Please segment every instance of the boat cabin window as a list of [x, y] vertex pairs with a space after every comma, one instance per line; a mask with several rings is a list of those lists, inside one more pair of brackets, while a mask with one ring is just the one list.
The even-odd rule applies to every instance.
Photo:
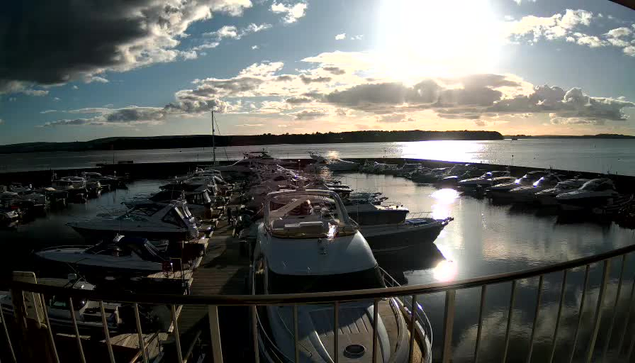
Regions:
[[159, 253], [154, 246], [149, 243], [148, 241], [143, 244], [132, 244], [128, 245], [128, 248], [138, 255], [144, 260], [146, 261], [163, 262], [165, 259], [161, 257]]
[[207, 193], [203, 192], [204, 193], [195, 193], [187, 195], [186, 199], [188, 203], [201, 205], [211, 203], [211, 199]]
[[179, 227], [186, 227], [185, 223], [183, 222], [182, 218], [175, 209], [171, 209], [162, 219], [162, 221], [171, 224], [175, 225]]
[[157, 205], [138, 205], [140, 206], [135, 206], [132, 210], [128, 211], [127, 215], [144, 216], [151, 216], [153, 215], [162, 209], [163, 209], [163, 206]]
[[612, 182], [608, 181], [601, 180], [595, 179], [597, 180], [591, 180], [587, 182], [580, 188], [581, 190], [596, 191], [600, 191], [612, 189], [614, 188]]
[[385, 285], [378, 266], [370, 269], [348, 273], [328, 275], [292, 275], [278, 274], [269, 269], [268, 274], [268, 287], [269, 293], [275, 294], [296, 293], [304, 293], [338, 291], [368, 289], [385, 287]]
[[[67, 297], [59, 297], [53, 296], [51, 297], [46, 297], [49, 307], [55, 309], [62, 309], [69, 310], [69, 303]], [[81, 310], [87, 303], [87, 300], [83, 299], [79, 300], [73, 299], [73, 306], [75, 311]]]

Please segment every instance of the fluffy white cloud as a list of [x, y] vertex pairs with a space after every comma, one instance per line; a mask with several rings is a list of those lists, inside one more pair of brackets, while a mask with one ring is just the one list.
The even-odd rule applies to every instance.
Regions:
[[[517, 0], [513, 0], [516, 4], [520, 6], [522, 4], [523, 0]], [[524, 0], [526, 2], [531, 2], [535, 3], [537, 1], [535, 0]]]
[[211, 37], [219, 41], [226, 38], [238, 40], [247, 35], [269, 29], [271, 28], [271, 24], [264, 23], [260, 24], [251, 23], [247, 27], [240, 29], [233, 25], [220, 27], [217, 31], [205, 33], [202, 36]]
[[619, 27], [621, 28], [616, 28], [611, 30], [606, 33], [606, 36], [616, 38], [625, 37], [629, 36], [633, 33], [631, 29], [627, 27]]
[[529, 36], [534, 43], [542, 38], [550, 40], [559, 39], [565, 37], [574, 29], [581, 26], [589, 26], [593, 17], [593, 13], [585, 10], [577, 10], [567, 9], [563, 14], [559, 13], [549, 17], [526, 16], [518, 20], [506, 22], [504, 25], [505, 32], [507, 37], [513, 40], [521, 40]]
[[38, 90], [28, 89], [21, 92], [23, 93], [30, 96], [34, 96], [39, 97], [43, 96], [48, 95], [49, 91], [47, 90]]
[[335, 40], [344, 40], [346, 37], [346, 33], [340, 33], [342, 34], [338, 34], [335, 36]]
[[293, 5], [287, 5], [280, 3], [275, 2], [271, 5], [270, 10], [274, 13], [283, 14], [283, 22], [288, 24], [295, 23], [299, 19], [305, 16], [306, 10], [308, 6], [306, 3], [297, 3]]
[[251, 115], [250, 124], [257, 117], [276, 117], [293, 121], [317, 119], [331, 121], [343, 117], [361, 124], [368, 122], [373, 125], [407, 122], [433, 117], [451, 120], [477, 120], [484, 126], [488, 126], [500, 117], [523, 119], [528, 115], [547, 117], [560, 124], [599, 124], [627, 119], [623, 109], [635, 107], [634, 103], [621, 99], [589, 96], [576, 87], [566, 90], [553, 86], [535, 86], [514, 75], [479, 74], [454, 78], [422, 78], [411, 84], [406, 84], [376, 73], [372, 78], [365, 72], [369, 68], [364, 54], [356, 53], [332, 52], [304, 59], [307, 67], [294, 73], [283, 73], [284, 66], [282, 62], [255, 63], [229, 78], [210, 78], [194, 80], [192, 89], [184, 89], [175, 93], [175, 101], [161, 107], [144, 107], [132, 106], [119, 109], [93, 108], [65, 111], [69, 113], [92, 115], [86, 118], [68, 118], [48, 123], [47, 126], [66, 125], [126, 125], [143, 122], [160, 123], [172, 118], [200, 116], [212, 109], [222, 112]]

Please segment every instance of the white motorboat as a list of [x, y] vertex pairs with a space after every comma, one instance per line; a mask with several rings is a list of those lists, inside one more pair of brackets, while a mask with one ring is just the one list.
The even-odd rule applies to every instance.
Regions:
[[69, 176], [52, 180], [52, 187], [59, 191], [63, 191], [67, 192], [70, 199], [74, 199], [82, 201], [87, 197], [87, 183], [85, 178], [76, 176]]
[[165, 263], [170, 259], [161, 252], [145, 238], [138, 238], [119, 235], [112, 240], [105, 241], [93, 246], [57, 246], [48, 248], [35, 252], [35, 256], [45, 262], [63, 265], [70, 265], [86, 275], [113, 276], [144, 276], [163, 271]]
[[[266, 200], [264, 221], [259, 227], [250, 276], [252, 294], [271, 294], [349, 290], [385, 287], [379, 267], [368, 245], [354, 222], [350, 220], [339, 197], [335, 192], [324, 190], [304, 190], [270, 193]], [[316, 304], [301, 305], [297, 307], [297, 319], [300, 362], [332, 362], [336, 353], [339, 361], [372, 362], [373, 325], [377, 326], [377, 342], [378, 362], [406, 362], [408, 358], [408, 328], [401, 310], [403, 305], [397, 298], [379, 300], [377, 313], [378, 321], [374, 323], [374, 307], [372, 301], [346, 302], [339, 305], [339, 326], [334, 326], [334, 313], [332, 304]], [[279, 305], [259, 307], [256, 312], [258, 327], [258, 340], [261, 357], [268, 362], [294, 362], [295, 348], [293, 331], [294, 321], [293, 307]], [[425, 336], [424, 340], [423, 357], [425, 362], [431, 362], [429, 337]], [[339, 335], [339, 349], [334, 354], [333, 331]]]
[[254, 170], [260, 167], [267, 166], [283, 165], [285, 162], [279, 159], [271, 157], [265, 150], [260, 152], [250, 152], [244, 154], [244, 158], [230, 165], [222, 166], [214, 166], [215, 169], [223, 173], [240, 174], [251, 174]]
[[355, 162], [351, 161], [345, 160], [335, 157], [326, 158], [316, 153], [310, 153], [311, 158], [316, 161], [312, 164], [309, 164], [304, 170], [311, 171], [317, 171], [323, 168], [327, 168], [331, 171], [339, 172], [348, 171], [355, 171], [359, 169], [359, 164]]
[[590, 180], [577, 178], [575, 179], [570, 179], [557, 183], [555, 187], [543, 190], [536, 193], [536, 199], [541, 205], [548, 206], [558, 205], [558, 202], [556, 198], [557, 195], [571, 191], [579, 189], [583, 184]]
[[[211, 214], [212, 204], [212, 200], [207, 190], [197, 188], [193, 191], [190, 191], [186, 188], [174, 188], [170, 189], [166, 188], [148, 198], [150, 201], [162, 203], [169, 203], [174, 200], [186, 200], [188, 208], [194, 216], [200, 219], [209, 219]], [[179, 184], [178, 186], [187, 187], [189, 184]]]
[[175, 202], [167, 203], [145, 202], [133, 203], [131, 209], [118, 216], [106, 215], [86, 221], [72, 222], [67, 224], [89, 240], [110, 240], [120, 233], [128, 236], [143, 237], [155, 240], [167, 239], [173, 241], [180, 241], [198, 237], [199, 231], [195, 219], [185, 205]]
[[484, 188], [492, 186], [495, 178], [504, 177], [510, 177], [510, 171], [490, 171], [485, 173], [479, 177], [460, 180], [458, 184], [460, 188], [465, 190], [475, 188]]
[[551, 173], [547, 171], [530, 171], [522, 177], [515, 180], [514, 182], [502, 183], [490, 186], [491, 187], [486, 188], [485, 192], [488, 197], [495, 200], [500, 200], [509, 201], [509, 192], [513, 189], [517, 188], [521, 186], [526, 186], [531, 185], [539, 179]]
[[592, 179], [583, 184], [579, 189], [559, 194], [556, 199], [562, 210], [569, 211], [591, 210], [594, 208], [599, 208], [611, 205], [615, 199], [619, 198], [620, 194], [616, 191], [613, 181], [607, 178]]
[[408, 209], [401, 205], [377, 205], [369, 203], [362, 204], [347, 205], [346, 209], [350, 217], [358, 223], [361, 231], [375, 255], [391, 253], [396, 253], [415, 248], [434, 242], [440, 233], [453, 218], [437, 219], [428, 217], [412, 218], [407, 219]]
[[[76, 299], [73, 304], [76, 321], [80, 334], [92, 336], [93, 335], [103, 335], [102, 315], [99, 302], [90, 300]], [[70, 333], [74, 333], [74, 327], [71, 315], [69, 309], [69, 302], [67, 298], [63, 296], [44, 296], [41, 304], [36, 304], [48, 310], [46, 310], [50, 323], [55, 329], [56, 333], [63, 332]], [[64, 288], [82, 290], [94, 290], [95, 286], [71, 274], [67, 279], [53, 278], [39, 278], [36, 284]], [[119, 315], [120, 304], [116, 303], [103, 302], [104, 310], [109, 331], [113, 334], [117, 333], [122, 321]], [[0, 296], [0, 306], [4, 315], [4, 319], [12, 319], [14, 315], [14, 310], [12, 302], [11, 294], [7, 293]], [[40, 296], [37, 294], [27, 294], [29, 300], [35, 296]], [[44, 314], [37, 308], [38, 314]], [[30, 300], [29, 304], [34, 304]], [[38, 318], [43, 319], [43, 315]]]
[[561, 180], [557, 175], [553, 174], [549, 174], [543, 177], [542, 177], [532, 184], [528, 185], [521, 186], [510, 190], [509, 195], [510, 200], [514, 202], [524, 202], [526, 203], [535, 202], [536, 200], [535, 194], [543, 190], [551, 188], [556, 186]]

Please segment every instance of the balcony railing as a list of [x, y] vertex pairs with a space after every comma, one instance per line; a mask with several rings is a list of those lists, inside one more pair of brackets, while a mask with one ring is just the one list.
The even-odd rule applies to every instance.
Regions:
[[[180, 305], [203, 305], [207, 306], [212, 361], [216, 363], [223, 362], [219, 307], [232, 306], [247, 307], [251, 313], [251, 327], [252, 343], [243, 345], [253, 349], [253, 362], [259, 362], [262, 358], [258, 348], [258, 322], [254, 313], [259, 306], [276, 305], [286, 305], [293, 306], [295, 321], [293, 329], [296, 335], [296, 354], [293, 360], [299, 361], [297, 314], [297, 306], [304, 304], [333, 304], [335, 327], [338, 320], [338, 308], [341, 303], [366, 300], [373, 301], [375, 309], [382, 298], [398, 297], [403, 304], [411, 334], [410, 343], [411, 356], [417, 322], [422, 323], [422, 316], [412, 309], [413, 303], [425, 301], [429, 294], [445, 293], [445, 299], [441, 339], [437, 341], [439, 354], [434, 361], [449, 362], [453, 359], [453, 332], [457, 291], [474, 288], [480, 289], [477, 330], [472, 361], [478, 361], [483, 352], [482, 346], [484, 309], [488, 288], [496, 284], [510, 284], [510, 294], [500, 362], [507, 362], [510, 355], [510, 338], [519, 281], [529, 278], [539, 278], [530, 336], [525, 344], [529, 347], [522, 361], [531, 362], [536, 340], [537, 321], [540, 317], [545, 275], [555, 273], [562, 274], [562, 284], [558, 287], [559, 301], [548, 362], [553, 362], [558, 342], [558, 333], [560, 329], [568, 277], [573, 269], [584, 269], [584, 278], [576, 326], [573, 334], [568, 363], [573, 361], [577, 346], [585, 346], [584, 362], [607, 361], [609, 344], [614, 343], [612, 360], [632, 361], [635, 342], [633, 336], [634, 328], [629, 327], [635, 295], [635, 279], [628, 298], [626, 315], [620, 317], [622, 327], [618, 332], [615, 325], [618, 318], [618, 302], [622, 293], [624, 283], [629, 277], [625, 276], [628, 255], [635, 251], [635, 244], [592, 256], [522, 271], [450, 282], [415, 286], [397, 286], [389, 281], [389, 288], [315, 293], [262, 295], [217, 295], [213, 296], [111, 293], [68, 289], [14, 281], [5, 281], [1, 284], [10, 290], [14, 297], [30, 293], [67, 297], [70, 307], [78, 300], [90, 300], [100, 302], [104, 338], [110, 362], [116, 362], [102, 302], [116, 302], [132, 304], [139, 342], [139, 355], [134, 359], [149, 362], [147, 344], [144, 340], [139, 308], [142, 304], [167, 305], [171, 314], [172, 326], [171, 335], [176, 347], [175, 362], [187, 362], [193, 349], [182, 346], [176, 311]], [[602, 274], [596, 305], [594, 309], [587, 341], [580, 341], [581, 325], [589, 283], [591, 266], [596, 264], [602, 265]], [[17, 342], [24, 338], [19, 329], [11, 329], [4, 314], [0, 314], [1, 321], [9, 354], [15, 362], [21, 356]], [[615, 302], [605, 301], [610, 278], [611, 264], [621, 260]], [[74, 310], [70, 308], [70, 313], [80, 361], [86, 362], [85, 353]], [[50, 349], [56, 361], [60, 360], [52, 331], [48, 329], [50, 348], [30, 345], [28, 349]], [[602, 321], [608, 327], [603, 337], [604, 345], [600, 348], [596, 347]], [[23, 311], [15, 313], [17, 326], [27, 329]], [[51, 327], [46, 308], [42, 309], [44, 325]], [[608, 314], [603, 314], [602, 305], [608, 303], [613, 307]], [[334, 348], [338, 350], [338, 334], [334, 334]], [[373, 344], [373, 357], [376, 353], [376, 344]], [[336, 353], [333, 361], [338, 362]], [[376, 328], [372, 326], [376, 338]]]

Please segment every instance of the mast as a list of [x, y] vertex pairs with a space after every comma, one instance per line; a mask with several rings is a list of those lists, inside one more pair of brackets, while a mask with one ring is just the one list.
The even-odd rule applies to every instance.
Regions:
[[212, 137], [213, 157], [213, 165], [217, 165], [216, 156], [215, 136], [215, 132], [214, 113], [212, 108], [211, 112], [212, 122]]

